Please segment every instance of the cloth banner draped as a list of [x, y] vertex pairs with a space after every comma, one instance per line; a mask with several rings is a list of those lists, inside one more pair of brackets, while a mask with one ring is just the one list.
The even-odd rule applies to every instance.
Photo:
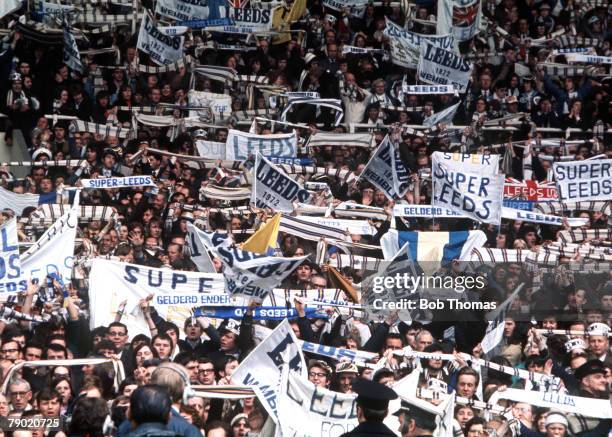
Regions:
[[121, 320], [128, 328], [128, 332], [131, 338], [138, 334], [149, 335], [149, 329], [138, 304], [141, 299], [150, 298], [160, 316], [181, 326], [186, 318], [191, 317], [191, 308], [203, 305], [231, 305], [230, 297], [224, 290], [223, 275], [214, 273], [184, 272], [150, 267], [96, 258], [93, 261], [89, 278], [89, 294], [91, 313], [90, 325], [92, 329], [97, 326], [107, 325], [112, 322], [121, 303], [126, 299], [125, 313]]

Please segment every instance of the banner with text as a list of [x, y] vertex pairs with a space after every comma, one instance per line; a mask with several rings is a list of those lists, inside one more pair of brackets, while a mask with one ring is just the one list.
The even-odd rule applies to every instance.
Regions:
[[451, 167], [440, 161], [434, 161], [432, 174], [434, 190], [434, 195], [432, 201], [432, 206], [446, 208], [480, 222], [499, 225], [501, 220], [504, 179], [504, 175], [485, 175], [481, 173], [472, 173], [458, 165]]
[[453, 85], [459, 93], [466, 92], [473, 65], [468, 60], [464, 59], [456, 52], [439, 47], [424, 39], [420, 48], [420, 55], [418, 67], [418, 78], [426, 83], [436, 85]]
[[398, 149], [392, 143], [387, 135], [362, 172], [360, 176], [370, 182], [384, 192], [385, 196], [391, 200], [403, 197], [410, 185], [410, 175], [409, 171], [402, 162]]
[[230, 297], [224, 290], [223, 275], [215, 273], [205, 273], [169, 270], [96, 258], [92, 263], [89, 280], [89, 294], [91, 314], [90, 324], [91, 328], [107, 325], [115, 319], [116, 313], [121, 303], [127, 301], [121, 321], [127, 326], [130, 338], [138, 334], [150, 335], [149, 329], [139, 305], [141, 299], [151, 298], [151, 302], [161, 317], [180, 326], [190, 316], [192, 308], [204, 305], [232, 305]]
[[450, 50], [454, 49], [454, 39], [452, 35], [424, 35], [408, 31], [386, 18], [386, 26], [383, 34], [388, 37], [391, 51], [391, 58], [393, 63], [402, 67], [416, 69], [420, 58], [420, 47], [424, 41], [429, 41], [435, 46]]
[[612, 159], [605, 160], [590, 160], [567, 162], [559, 162], [552, 165], [560, 199], [565, 202], [597, 200], [612, 200]]
[[0, 294], [7, 293], [12, 293], [23, 290], [25, 280], [20, 278], [21, 274], [21, 265], [19, 253], [19, 246], [17, 232], [17, 226], [16, 219], [13, 218], [0, 225], [0, 246], [1, 250], [0, 255]]
[[226, 143], [226, 159], [231, 160], [246, 160], [250, 157], [253, 157], [258, 152], [266, 156], [295, 158], [297, 154], [297, 137], [295, 133], [283, 134], [258, 135], [231, 129], [230, 128]]
[[168, 65], [182, 58], [183, 56], [183, 50], [184, 36], [170, 36], [166, 35], [156, 27], [151, 18], [146, 13], [142, 20], [138, 36], [137, 49], [141, 50], [145, 53], [149, 55], [152, 61], [159, 65]]
[[254, 182], [252, 189], [251, 203], [260, 208], [268, 207], [273, 209], [278, 212], [292, 212], [294, 208], [294, 202], [303, 203], [310, 198], [310, 193], [287, 175], [284, 171], [273, 164], [259, 153], [256, 153]]
[[257, 394], [259, 399], [274, 421], [278, 424], [278, 398], [280, 391], [282, 366], [286, 364], [290, 368], [289, 374], [295, 374], [298, 378], [305, 375], [306, 366], [303, 354], [293, 331], [288, 321], [284, 320], [246, 357], [232, 375], [233, 384], [252, 386]]
[[83, 188], [90, 189], [106, 189], [135, 187], [148, 186], [156, 186], [156, 185], [151, 175], [138, 175], [140, 176], [118, 177], [91, 179], [81, 179], [80, 181]]

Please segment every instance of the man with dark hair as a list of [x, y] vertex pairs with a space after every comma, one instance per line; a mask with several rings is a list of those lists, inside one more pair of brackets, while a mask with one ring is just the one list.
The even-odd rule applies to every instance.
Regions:
[[388, 405], [389, 401], [397, 398], [397, 394], [390, 388], [379, 383], [360, 378], [354, 381], [352, 385], [353, 391], [358, 394], [356, 401], [357, 405], [357, 414], [359, 425], [350, 432], [343, 434], [342, 437], [381, 436], [393, 436], [396, 434], [382, 423], [388, 412]]
[[103, 426], [109, 411], [105, 400], [99, 397], [81, 397], [76, 404], [72, 416], [68, 435], [73, 436], [101, 437], [104, 435], [103, 430]]
[[167, 429], [167, 424], [169, 420], [172, 402], [168, 393], [164, 387], [157, 385], [146, 385], [138, 388], [132, 393], [128, 413], [128, 417], [135, 429], [126, 435], [132, 437], [165, 436], [177, 436], [175, 432]]
[[36, 397], [37, 406], [40, 411], [43, 417], [59, 417], [61, 408], [61, 395], [53, 388], [47, 387], [43, 387], [38, 393]]

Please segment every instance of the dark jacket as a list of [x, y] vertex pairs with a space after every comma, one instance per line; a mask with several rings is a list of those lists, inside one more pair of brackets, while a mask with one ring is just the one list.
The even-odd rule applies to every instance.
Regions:
[[[173, 408], [171, 411], [171, 417], [167, 427], [167, 429], [173, 432], [177, 435], [185, 437], [201, 437], [201, 433], [196, 427], [192, 425], [185, 419]], [[116, 437], [128, 437], [126, 436], [134, 437], [131, 433], [137, 429], [132, 430], [130, 421], [126, 419], [125, 421], [121, 423], [117, 430]]]
[[395, 436], [396, 434], [387, 427], [387, 426], [380, 422], [373, 422], [367, 421], [362, 423], [355, 428], [350, 432], [344, 434], [340, 437], [354, 437], [377, 436]]
[[127, 434], [128, 437], [176, 437], [181, 435], [173, 431], [168, 429], [166, 425], [161, 423], [143, 423], [135, 429]]

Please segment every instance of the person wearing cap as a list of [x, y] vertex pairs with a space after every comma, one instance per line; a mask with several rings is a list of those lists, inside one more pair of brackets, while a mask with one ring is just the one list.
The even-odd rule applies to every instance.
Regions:
[[603, 323], [592, 323], [587, 330], [588, 336], [589, 352], [596, 358], [603, 362], [609, 358], [610, 354], [609, 334], [610, 330], [609, 326]]
[[399, 417], [400, 426], [399, 431], [403, 437], [421, 437], [432, 436], [434, 431], [436, 428], [435, 417], [436, 415], [422, 408], [402, 400], [400, 409], [393, 414]]
[[393, 436], [396, 434], [382, 423], [388, 413], [389, 401], [398, 398], [397, 394], [390, 388], [382, 384], [368, 380], [359, 378], [353, 384], [353, 388], [357, 395], [356, 402], [359, 425], [351, 431], [342, 435], [342, 437], [383, 436]]
[[527, 426], [525, 424], [521, 419], [520, 423], [520, 432], [519, 437], [567, 437], [568, 421], [563, 413], [557, 412], [549, 412], [546, 416], [544, 423], [545, 433], [534, 431]]
[[249, 424], [248, 419], [248, 415], [244, 413], [239, 413], [231, 419], [230, 424], [233, 433], [233, 437], [246, 437], [251, 430]]
[[352, 385], [354, 380], [357, 378], [359, 372], [357, 366], [353, 362], [345, 361], [346, 362], [341, 362], [336, 365], [335, 374], [335, 380], [334, 387], [335, 391], [342, 393], [352, 393], [353, 391]]
[[327, 388], [330, 382], [331, 372], [332, 372], [330, 367], [325, 361], [321, 360], [310, 360], [308, 364], [308, 380], [317, 386], [323, 388]]
[[609, 391], [606, 377], [607, 369], [600, 360], [594, 359], [583, 364], [574, 371], [574, 375], [579, 384], [579, 396], [602, 399], [608, 399], [608, 395]]

